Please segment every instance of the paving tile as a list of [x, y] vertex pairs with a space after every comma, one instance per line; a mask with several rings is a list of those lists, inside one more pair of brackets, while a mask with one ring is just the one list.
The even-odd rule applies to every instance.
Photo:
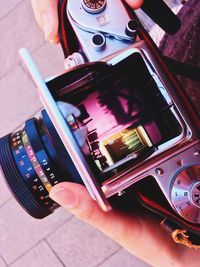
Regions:
[[[0, 60], [1, 64], [0, 73], [0, 78], [2, 77], [16, 65], [20, 60], [18, 53], [18, 49], [22, 47], [27, 47], [30, 51], [34, 51], [36, 49], [44, 43], [44, 38], [43, 34], [36, 23], [33, 14], [30, 4], [31, 1], [22, 1], [19, 5], [0, 21], [0, 31], [1, 35], [0, 50]], [[7, 0], [3, 2], [8, 2]]]
[[39, 70], [43, 76], [44, 79], [53, 76], [63, 73], [64, 69], [64, 58], [62, 50], [60, 45], [53, 45], [47, 42], [45, 42], [42, 46], [37, 49], [32, 55], [33, 58]]
[[24, 123], [26, 119], [36, 112], [42, 105], [39, 100], [39, 98], [35, 86], [25, 73], [20, 66], [16, 66], [12, 71], [0, 81], [0, 136], [8, 133], [14, 130], [18, 126]]
[[40, 267], [38, 266], [47, 267], [63, 267], [63, 265], [49, 247], [46, 242], [43, 241], [29, 251], [15, 262], [9, 266], [12, 267]]
[[143, 261], [133, 255], [129, 253], [123, 249], [120, 249], [118, 252], [113, 255], [103, 263], [97, 266], [100, 267], [114, 267], [112, 266], [119, 267], [123, 267], [121, 266], [130, 267], [150, 267], [150, 265], [149, 265]]
[[7, 186], [4, 180], [2, 173], [0, 171], [0, 207], [7, 201], [12, 197], [10, 191], [9, 191]]
[[0, 254], [6, 261], [9, 264], [13, 263], [17, 259], [24, 253], [34, 246], [40, 241], [71, 217], [71, 214], [67, 213], [67, 211], [61, 208], [51, 215], [42, 220], [38, 220], [34, 219], [25, 212], [13, 198], [0, 208]]
[[0, 19], [2, 19], [7, 13], [13, 9], [21, 2], [23, 1], [21, 0], [10, 0], [8, 1], [0, 1]]
[[0, 266], [2, 267], [6, 267], [6, 265], [2, 258], [0, 256]]
[[96, 229], [80, 221], [75, 218], [73, 218], [59, 228], [53, 233], [49, 236], [47, 240], [51, 246], [58, 256], [66, 266], [75, 267], [91, 267], [95, 266], [100, 263], [106, 258], [112, 254], [119, 249], [119, 246], [113, 241], [101, 233]]

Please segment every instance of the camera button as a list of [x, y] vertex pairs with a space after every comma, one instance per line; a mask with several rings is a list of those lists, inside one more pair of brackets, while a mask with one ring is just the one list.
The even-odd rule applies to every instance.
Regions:
[[80, 65], [85, 63], [85, 60], [82, 54], [77, 52], [74, 52], [73, 54], [67, 57], [64, 61], [64, 66], [66, 70], [73, 67]]
[[127, 36], [131, 37], [136, 38], [137, 33], [139, 25], [137, 21], [133, 19], [131, 20], [127, 23], [127, 24], [125, 32]]
[[97, 51], [102, 51], [105, 47], [106, 43], [106, 39], [104, 35], [100, 33], [97, 33], [93, 35], [91, 41], [93, 48]]

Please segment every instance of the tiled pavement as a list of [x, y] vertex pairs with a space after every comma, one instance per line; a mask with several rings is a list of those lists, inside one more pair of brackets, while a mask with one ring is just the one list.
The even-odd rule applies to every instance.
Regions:
[[[95, 229], [79, 221], [64, 210], [60, 208], [56, 213], [40, 221], [33, 219], [25, 213], [12, 197], [3, 181], [2, 175], [0, 175], [0, 267], [10, 266], [13, 267], [64, 267], [91, 267], [95, 266], [108, 267], [119, 267], [123, 266], [130, 267], [142, 267], [149, 266], [137, 258], [131, 255], [114, 242]], [[5, 1], [1, 0], [0, 3], [0, 136], [13, 131], [22, 125], [27, 118], [34, 116], [41, 108], [41, 104], [38, 98], [34, 85], [30, 79], [20, 61], [18, 53], [18, 49], [24, 46], [30, 51], [39, 68], [45, 77], [61, 72], [63, 68], [63, 59], [61, 50], [59, 46], [53, 46], [45, 42], [43, 35], [36, 24], [32, 12], [29, 0], [13, 0]]]

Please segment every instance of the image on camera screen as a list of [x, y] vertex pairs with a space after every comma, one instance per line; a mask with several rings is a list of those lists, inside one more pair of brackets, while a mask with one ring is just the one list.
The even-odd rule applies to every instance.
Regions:
[[79, 77], [77, 84], [73, 83], [61, 87], [56, 91], [51, 92], [56, 101], [63, 101], [71, 104], [77, 107], [80, 111], [80, 117], [69, 116], [67, 120], [72, 130], [83, 127], [87, 127], [87, 134], [83, 151], [88, 162], [95, 162], [95, 166], [102, 174], [116, 172], [116, 170], [122, 170], [131, 164], [133, 167], [138, 163], [147, 158], [159, 149], [159, 146], [181, 134], [181, 127], [172, 110], [173, 102], [167, 101], [163, 93], [164, 88], [159, 88], [157, 84], [151, 75], [142, 57], [139, 53], [135, 53], [108, 70], [103, 77], [95, 79], [98, 75], [91, 72]]

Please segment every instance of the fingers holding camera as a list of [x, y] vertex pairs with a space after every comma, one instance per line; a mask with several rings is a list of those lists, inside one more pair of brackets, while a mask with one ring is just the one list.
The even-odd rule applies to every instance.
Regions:
[[43, 31], [45, 36], [45, 39], [51, 43], [55, 43], [55, 44], [59, 43], [58, 30], [58, 0], [31, 0], [34, 13], [37, 22], [40, 27]]
[[[85, 187], [79, 184], [72, 183], [68, 182], [64, 182], [58, 184], [54, 186], [50, 192], [50, 197], [77, 217], [83, 221], [88, 223], [96, 227], [109, 236], [119, 242], [123, 240], [126, 232], [130, 229], [134, 229], [132, 236], [138, 237], [139, 233], [140, 225], [140, 219], [136, 217], [132, 220], [131, 218], [131, 225], [129, 225], [130, 222], [121, 214], [115, 211], [111, 211], [107, 213], [102, 210], [98, 205], [90, 196], [88, 192]], [[115, 225], [115, 227], [112, 226]]]
[[[94, 226], [109, 237], [113, 239], [130, 252], [148, 262], [153, 263], [157, 266], [171, 266], [172, 263], [177, 263], [179, 251], [177, 245], [172, 240], [170, 236], [166, 238], [166, 233], [160, 226], [159, 221], [150, 218], [143, 213], [139, 216], [135, 214], [131, 215], [122, 213], [114, 210], [107, 213], [101, 210], [97, 203], [91, 198], [84, 186], [78, 184], [67, 182], [63, 182], [54, 186], [50, 192], [50, 197], [59, 204], [64, 207], [70, 212], [83, 221]], [[166, 264], [162, 264], [162, 258], [165, 258]], [[158, 258], [158, 250], [160, 256]]]
[[[43, 31], [45, 36], [45, 39], [51, 43], [55, 43], [55, 44], [59, 43], [58, 28], [58, 0], [31, 0], [34, 13], [37, 22], [40, 27]], [[136, 9], [140, 7], [143, 4], [144, 0], [126, 0], [126, 1], [130, 6], [131, 8]]]

